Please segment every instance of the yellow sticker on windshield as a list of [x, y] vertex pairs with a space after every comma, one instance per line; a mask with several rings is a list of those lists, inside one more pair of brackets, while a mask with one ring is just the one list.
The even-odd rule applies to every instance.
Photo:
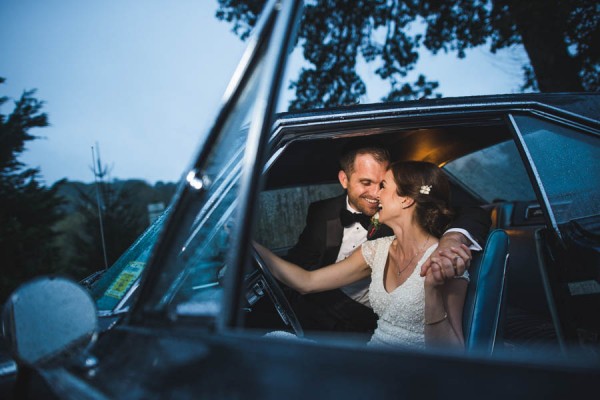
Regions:
[[135, 281], [139, 276], [144, 269], [145, 263], [138, 261], [132, 261], [123, 269], [117, 278], [110, 287], [105, 293], [104, 295], [118, 299], [121, 299], [129, 288]]

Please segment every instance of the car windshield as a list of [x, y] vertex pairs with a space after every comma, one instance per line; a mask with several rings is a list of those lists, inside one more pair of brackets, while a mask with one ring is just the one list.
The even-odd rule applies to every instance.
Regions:
[[[248, 129], [231, 130], [217, 147], [220, 151], [216, 151], [203, 174], [202, 180], [209, 186], [205, 196], [206, 200], [195, 215], [186, 237], [182, 242], [181, 250], [168, 269], [175, 274], [165, 281], [166, 286], [161, 294], [160, 305], [165, 306], [170, 304], [176, 307], [174, 311], [179, 315], [215, 315], [220, 311], [223, 286], [219, 285], [224, 275], [228, 254], [231, 248], [231, 238], [236, 220], [237, 202], [242, 162]], [[179, 268], [171, 268], [178, 264]]]
[[[185, 303], [176, 311], [184, 314], [188, 313], [213, 314], [222, 290], [218, 286], [223, 273], [228, 247], [228, 240], [233, 222], [233, 216], [241, 166], [241, 157], [243, 153], [243, 142], [248, 129], [243, 129], [236, 134], [227, 139], [228, 146], [222, 146], [223, 152], [215, 156], [204, 174], [205, 185], [210, 186], [205, 204], [197, 214], [181, 252], [180, 257], [188, 267], [178, 277], [170, 293], [179, 292], [178, 301]], [[132, 293], [137, 289], [143, 272], [150, 258], [171, 210], [170, 206], [155, 221], [90, 288], [92, 296], [96, 302], [100, 316], [124, 312], [128, 310]], [[185, 302], [186, 297], [194, 298], [192, 302]]]
[[180, 184], [180, 190], [167, 225], [149, 266], [148, 277], [141, 288], [139, 305], [142, 313], [134, 313], [134, 319], [152, 316], [174, 318], [183, 316], [206, 317], [209, 322], [224, 314], [224, 289], [236, 274], [230, 274], [230, 280], [226, 279], [227, 267], [231, 265], [234, 271], [241, 267], [248, 240], [242, 237], [249, 234], [248, 208], [259, 178], [261, 156], [267, 142], [276, 105], [288, 47], [292, 42], [293, 31], [288, 29], [299, 14], [300, 3], [284, 3], [272, 2], [262, 12], [254, 34], [248, 41], [248, 46], [224, 96], [224, 102], [190, 168]]
[[92, 296], [96, 303], [100, 316], [125, 311], [128, 309], [127, 304], [132, 292], [137, 286], [142, 273], [150, 257], [152, 251], [164, 224], [170, 208], [167, 208], [117, 260], [111, 267], [104, 272], [101, 278], [92, 285], [90, 289]]

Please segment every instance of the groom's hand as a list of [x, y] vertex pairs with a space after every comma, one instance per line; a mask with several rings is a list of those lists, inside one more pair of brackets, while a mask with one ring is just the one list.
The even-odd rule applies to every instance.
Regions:
[[446, 279], [456, 276], [461, 276], [469, 266], [472, 258], [470, 248], [464, 243], [468, 243], [468, 239], [461, 233], [457, 232], [450, 232], [443, 235], [439, 243], [437, 248], [421, 267], [420, 275], [424, 277], [433, 264], [437, 264], [441, 272]]

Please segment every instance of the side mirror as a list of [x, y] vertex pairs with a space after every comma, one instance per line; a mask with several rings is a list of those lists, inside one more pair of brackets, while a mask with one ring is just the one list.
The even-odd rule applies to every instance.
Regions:
[[82, 350], [91, 344], [97, 338], [98, 326], [96, 305], [88, 292], [82, 286], [68, 279], [57, 277], [41, 277], [33, 280], [17, 288], [11, 295], [4, 306], [2, 317], [2, 331], [16, 360], [29, 365], [38, 364], [66, 351], [73, 350]]

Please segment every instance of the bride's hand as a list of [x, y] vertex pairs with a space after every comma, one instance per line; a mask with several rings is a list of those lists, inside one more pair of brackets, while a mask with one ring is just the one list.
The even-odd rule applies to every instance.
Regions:
[[432, 263], [427, 270], [425, 277], [425, 286], [427, 287], [436, 288], [443, 285], [447, 279], [451, 279], [454, 277], [446, 277], [443, 269], [440, 265], [436, 263]]

